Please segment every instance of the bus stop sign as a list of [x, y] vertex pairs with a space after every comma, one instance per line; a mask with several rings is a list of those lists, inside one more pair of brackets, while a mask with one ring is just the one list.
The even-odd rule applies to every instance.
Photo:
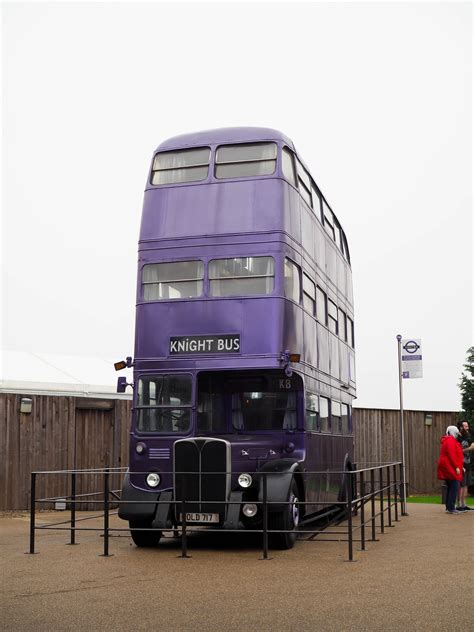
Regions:
[[422, 354], [421, 339], [402, 339], [401, 343], [402, 349], [402, 354], [401, 358], [402, 362], [402, 376], [404, 379], [419, 378], [423, 377], [422, 366]]

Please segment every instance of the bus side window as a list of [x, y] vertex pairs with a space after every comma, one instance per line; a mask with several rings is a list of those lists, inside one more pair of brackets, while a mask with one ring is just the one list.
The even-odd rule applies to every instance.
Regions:
[[354, 348], [354, 324], [351, 318], [347, 317], [347, 340], [350, 347]]
[[315, 312], [316, 298], [316, 290], [315, 285], [306, 274], [303, 273], [303, 305], [306, 310], [313, 316]]
[[315, 214], [320, 222], [323, 223], [322, 210], [321, 201], [321, 197], [318, 189], [313, 180], [311, 180], [311, 192], [313, 204], [313, 209]]
[[311, 185], [310, 177], [308, 173], [298, 159], [297, 160], [298, 185], [300, 193], [309, 206], [312, 208]]
[[300, 274], [299, 267], [289, 259], [285, 259], [284, 276], [284, 282], [285, 296], [299, 304], [300, 302]]
[[325, 397], [320, 397], [320, 408], [319, 413], [320, 421], [319, 428], [321, 432], [326, 433], [330, 432], [329, 419], [329, 399]]
[[331, 418], [332, 432], [336, 434], [341, 434], [341, 404], [335, 401], [331, 401]]
[[282, 172], [284, 177], [295, 187], [297, 187], [295, 168], [294, 163], [293, 154], [287, 147], [283, 147], [282, 152]]
[[305, 429], [311, 431], [317, 431], [318, 427], [318, 416], [319, 404], [317, 395], [308, 391], [307, 390], [305, 397]]
[[323, 206], [324, 226], [328, 234], [332, 237], [333, 241], [336, 241], [333, 213], [323, 198]]
[[335, 303], [329, 299], [327, 300], [328, 307], [328, 322], [329, 330], [337, 335], [338, 333], [338, 318], [337, 307]]
[[316, 310], [317, 320], [324, 325], [328, 324], [327, 323], [327, 298], [325, 293], [318, 286], [316, 289]]
[[346, 316], [345, 312], [340, 309], [338, 309], [338, 326], [339, 336], [343, 341], [347, 341], [347, 325]]
[[341, 423], [342, 425], [341, 430], [342, 434], [348, 434], [350, 433], [349, 422], [349, 408], [347, 404], [341, 404]]

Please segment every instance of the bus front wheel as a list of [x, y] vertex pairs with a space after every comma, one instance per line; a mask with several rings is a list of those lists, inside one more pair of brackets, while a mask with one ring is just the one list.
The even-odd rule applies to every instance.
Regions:
[[150, 531], [142, 531], [138, 529], [151, 529], [151, 522], [145, 521], [130, 521], [129, 524], [131, 536], [134, 543], [137, 547], [144, 547], [149, 548], [157, 546], [162, 535], [161, 531], [156, 530]]
[[287, 503], [282, 511], [274, 514], [270, 514], [270, 530], [281, 531], [281, 533], [274, 533], [270, 534], [270, 546], [275, 549], [292, 549], [297, 539], [297, 529], [299, 524], [300, 512], [297, 483], [293, 481], [288, 494]]

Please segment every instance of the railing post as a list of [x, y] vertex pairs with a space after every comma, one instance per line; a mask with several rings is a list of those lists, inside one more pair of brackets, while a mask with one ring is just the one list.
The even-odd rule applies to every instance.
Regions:
[[182, 527], [181, 534], [181, 539], [182, 549], [181, 556], [177, 556], [184, 559], [192, 557], [187, 554], [187, 532], [186, 509], [186, 473], [183, 473], [182, 476], [182, 490], [181, 513], [181, 523]]
[[371, 537], [372, 541], [376, 541], [376, 521], [375, 516], [376, 512], [375, 507], [375, 473], [372, 467], [370, 471], [371, 491]]
[[396, 465], [393, 465], [394, 487], [394, 503], [395, 517], [395, 521], [399, 521], [398, 512], [398, 497], [397, 482], [397, 478]]
[[391, 492], [391, 485], [390, 466], [387, 466], [387, 491], [388, 513], [388, 526], [392, 528], [392, 513]]
[[347, 497], [347, 504], [348, 526], [348, 549], [349, 561], [353, 561], [353, 540], [352, 517], [352, 504], [353, 498], [352, 487], [353, 483], [351, 477], [351, 471], [346, 469], [346, 473], [347, 491], [346, 493]]
[[35, 554], [35, 516], [36, 494], [36, 473], [32, 471], [31, 476], [30, 504], [30, 547], [29, 554]]
[[381, 532], [383, 535], [384, 531], [384, 501], [383, 480], [383, 467], [380, 467], [380, 520], [380, 524]]
[[71, 518], [70, 541], [68, 544], [72, 545], [76, 545], [75, 536], [76, 512], [76, 472], [72, 470], [71, 477]]
[[268, 514], [267, 491], [267, 472], [262, 472], [263, 479], [262, 480], [262, 495], [263, 523], [263, 556], [259, 559], [264, 560], [268, 560]]
[[361, 550], [365, 551], [365, 492], [364, 473], [362, 470], [360, 473], [360, 481], [361, 503], [360, 511], [361, 529]]
[[102, 556], [109, 556], [109, 472], [109, 468], [105, 468], [104, 473], [104, 506], [103, 504], [104, 511], [104, 531], [103, 535], [104, 539], [104, 552]]

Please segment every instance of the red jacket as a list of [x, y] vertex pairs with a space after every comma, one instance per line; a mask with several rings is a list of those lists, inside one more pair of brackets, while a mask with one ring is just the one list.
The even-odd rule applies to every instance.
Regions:
[[[449, 435], [446, 435], [441, 438], [441, 450], [437, 468], [437, 478], [443, 480], [457, 480], [461, 481], [462, 478], [464, 459], [463, 451], [458, 441], [453, 437]], [[458, 467], [459, 473], [455, 472]]]

